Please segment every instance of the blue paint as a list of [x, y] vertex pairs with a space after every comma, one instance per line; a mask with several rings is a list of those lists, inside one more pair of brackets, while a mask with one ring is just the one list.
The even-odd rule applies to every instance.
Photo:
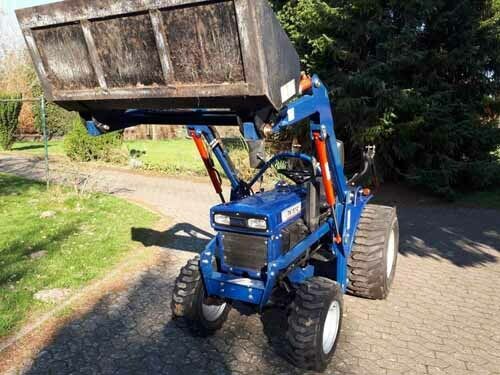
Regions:
[[250, 122], [246, 122], [244, 123], [243, 124], [243, 135], [246, 140], [255, 141], [260, 139], [260, 137], [254, 123]]
[[[238, 287], [227, 289], [216, 288], [211, 280], [214, 275], [220, 280], [219, 273], [208, 267], [202, 268], [208, 293], [212, 295], [258, 304], [260, 308], [264, 307], [270, 297], [280, 275], [300, 260], [312, 246], [320, 241], [328, 243], [336, 260], [335, 279], [345, 292], [347, 285], [347, 260], [350, 254], [357, 226], [362, 212], [370, 197], [364, 197], [359, 188], [350, 188], [347, 184], [337, 147], [332, 113], [326, 87], [314, 76], [312, 94], [303, 96], [284, 107], [273, 127], [273, 132], [280, 132], [305, 120], [309, 120], [312, 140], [312, 132], [319, 132], [327, 143], [330, 172], [333, 177], [334, 187], [337, 194], [337, 202], [335, 209], [343, 242], [337, 245], [332, 239], [334, 232], [334, 218], [330, 218], [286, 253], [281, 255], [281, 239], [279, 235], [282, 229], [302, 216], [303, 210], [300, 215], [283, 224], [280, 217], [283, 210], [300, 202], [305, 206], [305, 189], [301, 187], [288, 187], [281, 191], [277, 188], [271, 191], [216, 206], [211, 211], [212, 226], [218, 231], [232, 231], [242, 234], [249, 234], [268, 237], [268, 263], [264, 278], [257, 273], [249, 270], [228, 269], [222, 266], [221, 271], [228, 275], [246, 276], [247, 280], [257, 280], [263, 282], [264, 286], [260, 300], [256, 299], [249, 301], [247, 289]], [[216, 213], [255, 215], [265, 217], [269, 224], [269, 230], [265, 233], [258, 233], [247, 228], [224, 228], [214, 223], [212, 216]], [[313, 162], [311, 156], [303, 154], [282, 153], [275, 156], [263, 165], [248, 185], [252, 187], [275, 161], [297, 158], [309, 163]], [[304, 268], [296, 267], [286, 276], [292, 284], [300, 284], [314, 275], [314, 270], [311, 265]], [[214, 241], [212, 256], [223, 258], [222, 240]]]
[[86, 121], [85, 124], [88, 134], [92, 136], [98, 136], [102, 135], [102, 133], [97, 127], [94, 121]]
[[[279, 233], [282, 228], [290, 223], [290, 219], [283, 224], [281, 216], [282, 211], [304, 201], [306, 192], [304, 188], [299, 186], [291, 186], [253, 195], [239, 200], [215, 206], [211, 210], [211, 223], [214, 229], [221, 231], [236, 231], [242, 233], [254, 232], [251, 234], [271, 236]], [[248, 230], [229, 228], [216, 224], [213, 220], [214, 214], [224, 214], [232, 216], [237, 214], [260, 218], [264, 218], [268, 223], [268, 229], [265, 233]]]
[[314, 268], [311, 264], [303, 268], [301, 267], [297, 267], [292, 270], [287, 276], [290, 281], [294, 284], [299, 284], [305, 280], [306, 280], [314, 276]]

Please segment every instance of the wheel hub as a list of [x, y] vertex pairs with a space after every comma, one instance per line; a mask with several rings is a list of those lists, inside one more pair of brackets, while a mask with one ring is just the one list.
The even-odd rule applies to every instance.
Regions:
[[333, 301], [330, 306], [326, 317], [324, 326], [323, 331], [323, 341], [322, 345], [324, 354], [329, 354], [332, 349], [336, 340], [338, 333], [340, 318], [340, 306], [338, 301]]
[[395, 236], [394, 229], [391, 229], [391, 231], [390, 236], [388, 241], [387, 256], [387, 261], [386, 268], [387, 278], [389, 278], [392, 272], [393, 265], [395, 256], [395, 250], [396, 252], [395, 245]]
[[202, 311], [204, 318], [208, 321], [213, 322], [217, 320], [223, 313], [226, 307], [226, 303], [223, 303], [219, 305], [202, 303]]

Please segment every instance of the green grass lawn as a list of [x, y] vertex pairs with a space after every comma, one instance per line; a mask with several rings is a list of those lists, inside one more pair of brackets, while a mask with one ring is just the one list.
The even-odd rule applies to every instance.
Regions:
[[[129, 152], [135, 152], [142, 161], [153, 166], [163, 167], [165, 164], [169, 164], [173, 170], [178, 169], [200, 171], [204, 168], [198, 168], [201, 164], [198, 153], [192, 140], [188, 139], [171, 139], [173, 140], [155, 141], [144, 140], [142, 141], [125, 141], [122, 147]], [[16, 142], [11, 151], [18, 152], [27, 153], [40, 156], [44, 155], [44, 146], [43, 142]], [[49, 155], [64, 155], [63, 141], [49, 141]]]
[[[188, 175], [207, 176], [206, 170], [193, 141], [190, 139], [170, 139], [172, 140], [154, 141], [127, 141], [124, 145], [127, 149], [130, 155], [136, 154], [140, 160], [144, 163], [143, 169], [159, 171], [172, 175]], [[245, 149], [244, 142], [236, 138], [225, 140], [224, 142], [235, 165], [244, 177], [248, 177], [255, 172], [249, 169], [248, 155]], [[223, 176], [222, 170], [218, 164], [214, 157], [216, 167]]]
[[[158, 216], [144, 209], [117, 198], [100, 194], [93, 194], [83, 197], [61, 187], [56, 187], [47, 192], [43, 184], [0, 173], [0, 337], [10, 333], [33, 314], [47, 309], [52, 306], [35, 300], [32, 295], [41, 290], [55, 288], [65, 288], [76, 289], [102, 274], [110, 268], [135, 246], [131, 239], [131, 227], [150, 227], [158, 220]], [[46, 251], [47, 255], [37, 260], [31, 259], [30, 255], [40, 251]], [[46, 218], [41, 217], [42, 213], [53, 210], [54, 216]]]
[[[172, 139], [174, 140], [156, 141], [125, 141], [122, 147], [129, 153], [137, 155], [137, 158], [142, 161], [144, 169], [158, 171], [176, 175], [185, 173], [195, 175], [205, 175], [205, 169], [192, 140], [186, 139]], [[44, 144], [40, 142], [16, 142], [11, 151], [24, 153], [39, 156], [44, 156]], [[49, 155], [54, 156], [60, 156], [64, 155], [63, 141], [49, 141]]]
[[145, 169], [161, 171], [171, 174], [178, 174], [185, 173], [199, 175], [205, 175], [205, 167], [201, 161], [197, 150], [192, 140], [188, 139], [171, 139], [173, 140], [155, 141], [128, 141], [124, 143], [124, 147], [128, 150], [130, 155], [136, 155], [144, 164]]
[[[148, 140], [134, 141], [125, 141], [122, 147], [125, 152], [129, 155], [134, 156], [142, 162], [142, 169], [160, 172], [170, 175], [185, 175], [206, 176], [206, 171], [195, 146], [191, 139], [170, 139], [172, 140], [152, 141]], [[242, 170], [244, 176], [249, 177], [254, 171], [248, 169], [248, 156], [246, 152], [243, 148], [243, 143], [237, 139], [225, 140], [234, 163], [239, 170]], [[12, 151], [39, 156], [44, 156], [44, 148], [43, 143], [37, 142], [19, 142], [14, 144]], [[64, 156], [63, 141], [49, 141], [49, 155], [54, 156]], [[215, 163], [220, 172], [222, 171], [217, 162]]]

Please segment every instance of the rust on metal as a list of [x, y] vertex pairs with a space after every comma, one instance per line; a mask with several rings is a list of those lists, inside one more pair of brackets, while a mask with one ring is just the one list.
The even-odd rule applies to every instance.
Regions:
[[172, 64], [170, 56], [170, 52], [166, 38], [165, 33], [165, 29], [162, 18], [160, 10], [150, 10], [150, 15], [153, 29], [156, 40], [156, 45], [158, 50], [158, 54], [161, 62], [163, 73], [164, 79], [167, 84], [173, 80], [173, 71]]
[[165, 27], [170, 47], [173, 51], [180, 51], [171, 56], [174, 69], [176, 82], [185, 83], [231, 83], [244, 81], [244, 77], [235, 12], [232, 0], [218, 3], [202, 5], [195, 7], [185, 7], [162, 12]]
[[82, 29], [79, 24], [73, 24], [50, 28], [38, 29], [33, 30], [33, 36], [38, 49], [49, 80], [57, 90], [88, 89], [96, 87], [98, 83], [94, 70], [90, 61], [90, 56], [87, 47]]
[[104, 73], [102, 67], [102, 65], [99, 58], [90, 26], [90, 22], [87, 20], [82, 20], [81, 25], [85, 40], [87, 44], [91, 61], [98, 80], [100, 86], [102, 90], [107, 90], [107, 85]]
[[97, 52], [102, 63], [105, 76], [109, 88], [128, 87], [145, 87], [166, 84], [163, 76], [160, 59], [157, 53], [156, 42], [149, 14], [138, 14], [124, 17], [91, 21], [91, 29], [93, 34], [99, 36], [95, 41]]
[[277, 109], [299, 92], [300, 61], [291, 43], [279, 24], [266, 0], [67, 0], [61, 2], [18, 10], [17, 16], [45, 93], [49, 99], [71, 110], [80, 110], [138, 108], [227, 108], [254, 113], [266, 107]]

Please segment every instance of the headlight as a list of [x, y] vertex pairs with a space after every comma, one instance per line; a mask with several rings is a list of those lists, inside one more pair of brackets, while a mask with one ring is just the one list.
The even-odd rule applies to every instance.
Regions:
[[263, 230], [267, 229], [267, 224], [265, 220], [261, 219], [250, 218], [249, 220], [248, 218], [247, 225], [248, 227], [254, 229], [258, 229]]
[[223, 225], [230, 225], [230, 217], [225, 215], [217, 214], [215, 214], [214, 217], [214, 221], [216, 224]]

